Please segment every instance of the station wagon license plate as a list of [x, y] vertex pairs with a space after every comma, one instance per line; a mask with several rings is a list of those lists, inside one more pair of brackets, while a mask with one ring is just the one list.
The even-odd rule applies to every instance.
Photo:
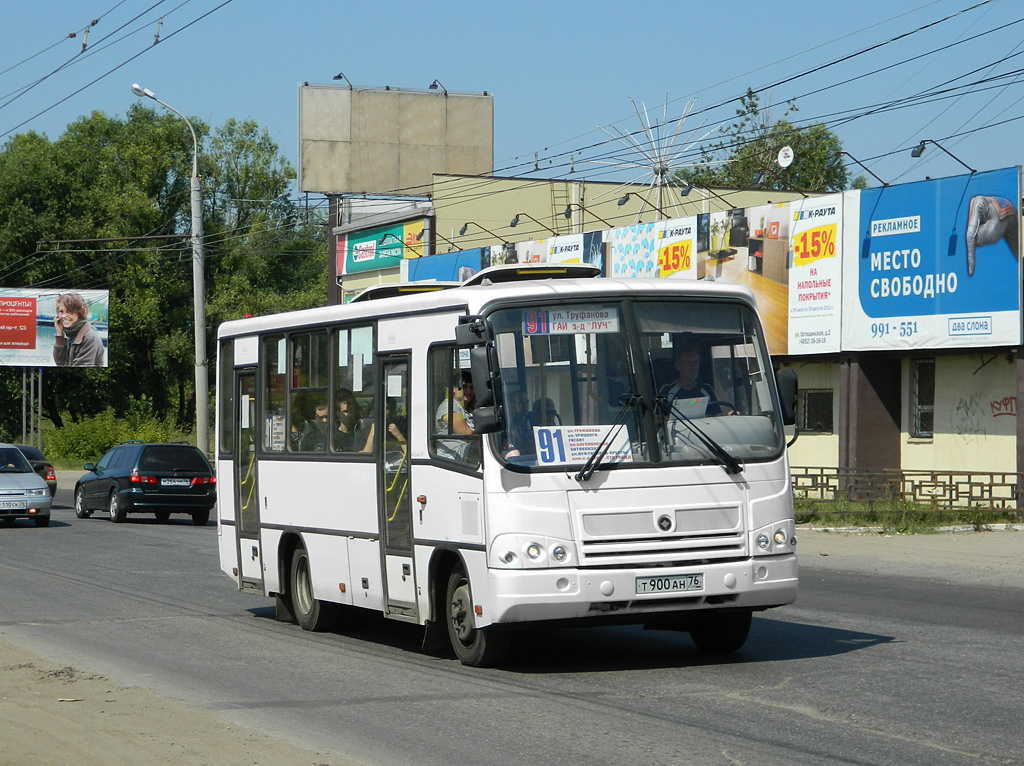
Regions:
[[9, 500], [5, 501], [0, 501], [0, 509], [7, 510], [23, 510], [27, 508], [27, 501], [14, 501]]
[[703, 573], [662, 576], [648, 576], [636, 577], [635, 588], [637, 594], [667, 593], [697, 591], [703, 590]]
[[187, 487], [191, 485], [191, 480], [187, 478], [162, 478], [160, 481], [161, 486], [170, 487]]

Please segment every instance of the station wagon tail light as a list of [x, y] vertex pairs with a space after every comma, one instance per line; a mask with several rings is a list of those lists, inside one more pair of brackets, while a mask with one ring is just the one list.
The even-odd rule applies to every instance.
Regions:
[[137, 484], [158, 484], [158, 478], [154, 476], [150, 476], [140, 475], [137, 470], [133, 470], [129, 477], [130, 483]]
[[192, 486], [211, 485], [216, 483], [215, 477], [194, 477], [192, 480]]

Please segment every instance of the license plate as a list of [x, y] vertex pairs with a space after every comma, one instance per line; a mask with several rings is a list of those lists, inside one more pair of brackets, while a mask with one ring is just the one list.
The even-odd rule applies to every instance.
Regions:
[[191, 485], [191, 480], [187, 478], [162, 478], [160, 481], [161, 486], [170, 487], [187, 487]]
[[27, 508], [27, 501], [0, 501], [0, 509], [9, 510], [22, 510]]
[[669, 593], [679, 592], [698, 591], [703, 590], [703, 573], [661, 576], [649, 576], [637, 577], [635, 581], [635, 589], [637, 594]]

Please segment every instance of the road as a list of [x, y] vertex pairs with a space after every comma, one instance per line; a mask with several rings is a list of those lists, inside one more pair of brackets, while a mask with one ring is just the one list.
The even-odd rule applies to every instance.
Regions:
[[142, 516], [116, 526], [103, 517], [75, 519], [66, 482], [58, 492], [52, 526], [0, 528], [0, 638], [55, 659], [195, 704], [237, 726], [251, 727], [319, 752], [334, 752], [368, 764], [601, 764], [849, 764], [853, 765], [1024, 764], [1019, 730], [1024, 704], [1024, 579], [964, 577], [940, 560], [926, 567], [846, 566], [840, 555], [825, 556], [820, 545], [803, 553], [800, 598], [795, 605], [757, 616], [743, 652], [725, 661], [701, 657], [686, 636], [631, 628], [537, 631], [521, 642], [512, 666], [497, 670], [468, 669], [445, 655], [422, 654], [417, 628], [376, 620], [358, 633], [311, 634], [273, 620], [271, 600], [239, 593], [217, 565], [216, 526], [196, 527], [185, 516], [163, 525]]

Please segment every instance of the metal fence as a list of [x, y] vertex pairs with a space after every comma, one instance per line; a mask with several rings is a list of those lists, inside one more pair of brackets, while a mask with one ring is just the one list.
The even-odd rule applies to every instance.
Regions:
[[934, 511], [997, 511], [1018, 512], [1024, 509], [1024, 474], [991, 472], [923, 471], [879, 469], [806, 467], [790, 467], [796, 505], [843, 500], [871, 505], [877, 501], [899, 501], [929, 508]]

